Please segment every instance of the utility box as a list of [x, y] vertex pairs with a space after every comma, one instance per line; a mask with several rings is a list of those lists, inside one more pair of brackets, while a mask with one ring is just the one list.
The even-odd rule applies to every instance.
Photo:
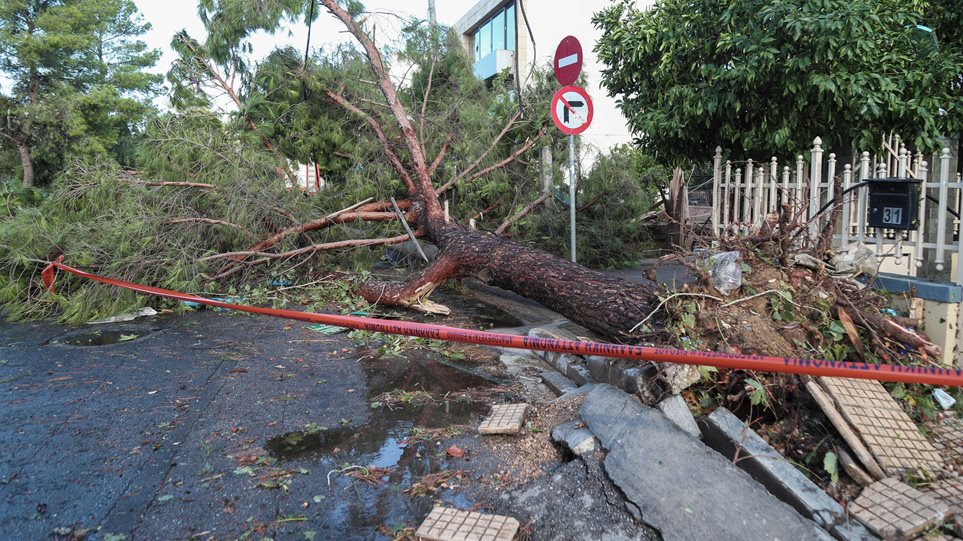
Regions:
[[921, 180], [908, 178], [878, 178], [867, 179], [869, 197], [867, 222], [870, 227], [899, 230], [916, 230], [919, 224], [918, 217]]

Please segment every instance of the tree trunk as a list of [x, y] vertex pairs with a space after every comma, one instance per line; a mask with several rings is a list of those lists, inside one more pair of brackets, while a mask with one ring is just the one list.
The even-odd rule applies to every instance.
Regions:
[[[392, 284], [370, 282], [360, 287], [360, 293], [370, 302], [409, 306], [431, 312], [447, 312], [446, 308], [427, 301], [428, 295], [449, 277], [472, 276], [529, 298], [610, 339], [629, 340], [634, 326], [650, 314], [654, 293], [650, 288], [588, 269], [548, 253], [490, 235], [466, 229], [456, 223], [447, 223], [438, 195], [463, 178], [468, 182], [495, 169], [508, 165], [520, 154], [530, 148], [537, 139], [532, 140], [498, 164], [474, 172], [482, 157], [437, 190], [433, 185], [424, 147], [401, 102], [380, 52], [358, 21], [335, 0], [321, 0], [323, 5], [354, 35], [366, 54], [388, 108], [399, 130], [392, 142], [377, 118], [361, 110], [338, 93], [331, 91], [326, 92], [331, 99], [366, 121], [382, 143], [383, 150], [409, 192], [411, 201], [410, 214], [427, 237], [439, 246], [440, 251], [434, 263], [421, 275], [406, 283]], [[406, 167], [396, 152], [396, 147], [406, 150], [409, 158]], [[517, 113], [501, 133], [505, 134], [518, 117]], [[501, 139], [499, 134], [492, 146]]]
[[22, 141], [18, 141], [17, 145], [21, 160], [23, 171], [23, 176], [22, 183], [24, 187], [32, 187], [34, 184], [34, 171], [31, 159], [30, 150], [26, 143]]
[[472, 277], [536, 301], [581, 325], [610, 339], [632, 341], [632, 328], [651, 313], [655, 296], [652, 288], [587, 268], [549, 253], [484, 233], [465, 229], [455, 223], [431, 228], [431, 237], [441, 249], [434, 263], [419, 276], [404, 284], [367, 283], [360, 292], [368, 301], [392, 305], [403, 305], [434, 313], [447, 313], [446, 309], [425, 299], [435, 288], [449, 278]]

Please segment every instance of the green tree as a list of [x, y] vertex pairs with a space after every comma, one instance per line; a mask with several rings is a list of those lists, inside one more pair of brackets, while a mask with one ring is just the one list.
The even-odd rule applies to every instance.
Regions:
[[938, 48], [921, 40], [915, 25], [925, 22], [925, 3], [866, 0], [748, 0], [728, 3], [715, 0], [666, 0], [642, 11], [628, 2], [620, 2], [596, 14], [593, 21], [603, 34], [595, 49], [604, 65], [603, 85], [615, 97], [640, 143], [661, 158], [677, 161], [707, 156], [717, 144], [746, 153], [798, 152], [819, 135], [830, 145], [876, 145], [884, 132], [895, 131], [925, 150], [935, 148], [938, 136], [958, 132], [963, 111], [959, 90], [959, 75], [963, 70], [960, 42], [942, 42]]
[[150, 100], [159, 90], [160, 76], [145, 72], [159, 59], [159, 51], [149, 50], [138, 37], [151, 27], [140, 18], [132, 0], [10, 0], [0, 4], [0, 71], [11, 83], [0, 96], [4, 120], [0, 125], [0, 142], [17, 150], [24, 185], [32, 186], [36, 179], [47, 181], [61, 168], [65, 158], [72, 155], [86, 157], [108, 155], [124, 161], [131, 156], [130, 142], [152, 110]]

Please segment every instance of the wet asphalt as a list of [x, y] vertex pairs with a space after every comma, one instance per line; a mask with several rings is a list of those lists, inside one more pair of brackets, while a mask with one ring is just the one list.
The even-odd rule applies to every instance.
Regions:
[[[425, 390], [437, 395], [492, 385], [491, 381], [455, 370], [430, 354], [385, 359], [367, 356], [346, 333], [328, 336], [307, 330], [304, 323], [207, 310], [178, 316], [164, 315], [127, 323], [70, 327], [45, 322], [0, 325], [0, 539], [261, 539], [391, 539], [400, 530], [416, 526], [437, 502], [464, 509], [489, 506], [499, 495], [481, 490], [440, 490], [430, 496], [412, 497], [402, 492], [426, 474], [454, 468], [443, 450], [460, 436], [439, 440], [412, 438], [413, 430], [475, 423], [488, 409], [449, 401], [400, 410], [371, 407], [383, 393], [396, 389]], [[512, 313], [523, 319], [551, 319], [552, 312], [517, 298]], [[590, 472], [568, 468], [578, 475], [563, 485], [604, 493]], [[556, 513], [515, 507], [521, 516], [538, 523]], [[360, 480], [346, 474], [367, 472], [346, 467], [358, 465], [388, 468]], [[580, 524], [598, 514], [587, 512], [565, 514]], [[606, 531], [606, 521], [595, 525], [595, 534]], [[640, 271], [627, 278], [643, 281]]]
[[[161, 316], [146, 322], [70, 328], [45, 323], [0, 325], [0, 402], [4, 416], [0, 429], [0, 534], [7, 539], [43, 539], [87, 532], [88, 539], [110, 539], [111, 534], [124, 534], [129, 539], [163, 539], [259, 537], [334, 539], [386, 539], [394, 529], [412, 525], [430, 510], [432, 498], [409, 498], [400, 492], [417, 477], [444, 468], [444, 457], [428, 443], [404, 441], [411, 428], [463, 421], [480, 412], [443, 404], [445, 411], [383, 413], [369, 404], [379, 392], [441, 379], [453, 386], [487, 385], [482, 378], [452, 377], [448, 368], [429, 359], [375, 365], [359, 361], [352, 341], [344, 333], [330, 338], [283, 320], [206, 311], [182, 316]], [[323, 444], [286, 457], [265, 449], [270, 439], [306, 429], [323, 434]], [[120, 331], [125, 341], [109, 345], [71, 346], [63, 342], [98, 329]], [[392, 467], [375, 486], [334, 471], [351, 464]], [[473, 502], [454, 501], [462, 508]]]

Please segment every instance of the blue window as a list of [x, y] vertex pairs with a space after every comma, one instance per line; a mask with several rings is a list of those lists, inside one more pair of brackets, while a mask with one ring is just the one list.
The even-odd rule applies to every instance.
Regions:
[[480, 60], [496, 50], [515, 50], [515, 6], [513, 1], [498, 10], [478, 27], [474, 35], [475, 61]]

